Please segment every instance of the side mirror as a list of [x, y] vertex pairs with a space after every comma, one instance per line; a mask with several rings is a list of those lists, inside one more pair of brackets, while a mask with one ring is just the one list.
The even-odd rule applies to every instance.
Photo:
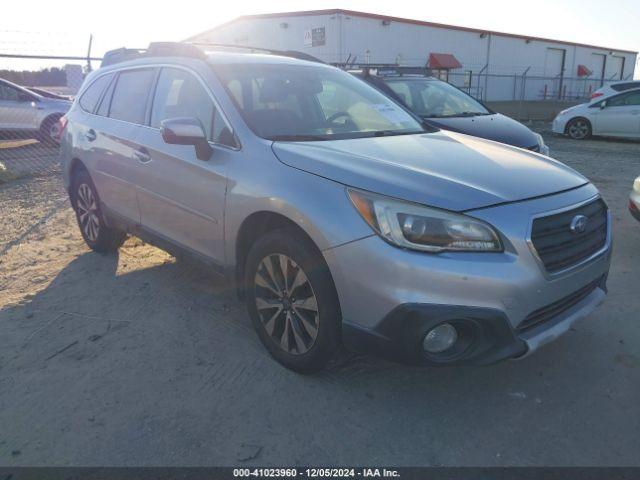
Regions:
[[600, 103], [600, 109], [602, 110], [606, 108], [607, 106], [607, 101], [605, 100]]
[[196, 155], [199, 160], [209, 160], [213, 152], [212, 147], [208, 144], [207, 136], [199, 119], [188, 117], [176, 118], [167, 119], [161, 122], [161, 134], [163, 139], [167, 144], [188, 145], [192, 145], [195, 147]]

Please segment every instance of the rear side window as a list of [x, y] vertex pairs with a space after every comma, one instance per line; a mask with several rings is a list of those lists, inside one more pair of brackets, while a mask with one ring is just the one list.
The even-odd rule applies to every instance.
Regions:
[[150, 69], [142, 69], [138, 70], [129, 70], [120, 72], [111, 101], [109, 117], [137, 124], [144, 124], [148, 93], [151, 89], [154, 76], [156, 70]]
[[12, 87], [1, 82], [0, 83], [0, 100], [15, 101], [19, 101], [19, 91]]
[[96, 79], [85, 91], [80, 98], [79, 103], [82, 109], [90, 113], [93, 113], [102, 94], [105, 88], [109, 83], [113, 76], [113, 74], [107, 74]]
[[616, 91], [623, 91], [628, 90], [634, 88], [640, 88], [640, 82], [627, 82], [629, 83], [624, 83], [611, 85], [611, 88]]
[[116, 80], [112, 81], [104, 94], [96, 112], [96, 115], [108, 117], [109, 113], [109, 109], [114, 88], [115, 88]]

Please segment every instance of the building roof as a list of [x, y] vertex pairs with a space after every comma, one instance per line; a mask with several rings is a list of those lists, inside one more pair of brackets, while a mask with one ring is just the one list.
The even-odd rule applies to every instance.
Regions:
[[249, 15], [242, 16], [201, 33], [191, 37], [186, 41], [192, 41], [201, 36], [214, 31], [224, 26], [243, 20], [267, 18], [297, 17], [301, 16], [328, 15], [341, 14], [361, 17], [423, 26], [478, 33], [486, 33], [497, 36], [516, 38], [525, 40], [551, 42], [560, 44], [613, 51], [616, 52], [638, 54], [636, 51], [607, 47], [598, 46], [574, 42], [537, 37], [473, 28], [438, 23], [370, 13], [341, 9], [325, 9], [323, 10], [316, 10], [285, 12]]
[[430, 53], [428, 63], [428, 67], [436, 69], [454, 69], [461, 68], [462, 64], [457, 60], [455, 56], [451, 54], [441, 53]]

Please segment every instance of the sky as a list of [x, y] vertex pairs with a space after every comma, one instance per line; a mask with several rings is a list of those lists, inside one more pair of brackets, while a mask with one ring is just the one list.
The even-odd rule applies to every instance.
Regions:
[[[181, 40], [242, 15], [263, 13], [334, 8], [340, 8], [497, 31], [598, 45], [619, 49], [640, 51], [640, 0], [481, 0], [430, 1], [386, 0], [341, 0], [335, 3], [315, 0], [272, 0], [268, 2], [251, 0], [215, 1], [182, 0], [169, 2], [164, 0], [93, 0], [67, 0], [60, 2], [33, 0], [25, 4], [21, 2], [3, 0], [0, 19], [0, 53], [46, 54], [53, 55], [86, 55], [89, 35], [93, 35], [93, 55], [100, 56], [107, 50], [120, 47], [145, 47], [151, 41], [174, 41]], [[52, 63], [34, 60], [17, 61], [0, 58], [0, 68], [38, 68]], [[636, 76], [640, 73], [638, 64]]]

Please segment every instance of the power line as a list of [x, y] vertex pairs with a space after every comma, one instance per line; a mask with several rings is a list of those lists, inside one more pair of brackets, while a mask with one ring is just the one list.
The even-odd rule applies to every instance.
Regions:
[[103, 59], [100, 57], [74, 56], [43, 55], [32, 55], [16, 54], [12, 54], [0, 53], [0, 58], [30, 59], [59, 60], [85, 60], [100, 61]]

